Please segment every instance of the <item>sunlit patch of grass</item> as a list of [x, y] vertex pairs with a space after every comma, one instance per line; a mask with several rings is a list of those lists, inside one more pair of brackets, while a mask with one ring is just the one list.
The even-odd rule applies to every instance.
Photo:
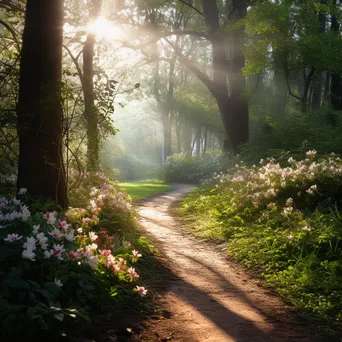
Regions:
[[216, 220], [212, 216], [206, 212], [202, 215], [198, 213], [193, 215], [188, 213], [181, 207], [174, 210], [175, 216], [180, 218], [187, 228], [191, 230], [191, 231], [195, 236], [206, 240], [210, 240], [216, 242], [225, 242], [225, 237], [224, 232], [222, 229], [222, 225], [218, 224]]
[[172, 190], [172, 187], [166, 184], [156, 181], [149, 181], [147, 182], [129, 182], [119, 183], [119, 186], [131, 196], [133, 200], [137, 200], [142, 199], [161, 193]]

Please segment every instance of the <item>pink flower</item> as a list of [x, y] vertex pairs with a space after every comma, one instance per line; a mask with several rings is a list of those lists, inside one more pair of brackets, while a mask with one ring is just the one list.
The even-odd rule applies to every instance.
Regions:
[[146, 295], [147, 293], [147, 289], [144, 288], [146, 287], [142, 287], [136, 286], [136, 290], [142, 297]]
[[111, 253], [111, 251], [109, 250], [100, 250], [100, 253], [106, 257], [108, 257]]
[[17, 235], [19, 234], [14, 234], [15, 233], [11, 234], [8, 234], [6, 239], [5, 237], [4, 240], [5, 241], [11, 243], [11, 242], [16, 241], [22, 239], [22, 236]]
[[111, 269], [116, 272], [119, 272], [120, 271], [120, 267], [116, 264], [113, 262], [109, 262], [108, 264], [107, 262], [107, 266], [110, 270]]
[[127, 272], [132, 278], [137, 279], [139, 278], [139, 276], [135, 270], [135, 268], [130, 267]]
[[122, 265], [126, 265], [126, 260], [120, 257], [119, 260], [120, 264]]
[[73, 251], [73, 250], [68, 253], [68, 257], [73, 260], [75, 259], [79, 259], [83, 256], [83, 252], [84, 252], [82, 248], [78, 249], [77, 251]]
[[57, 225], [62, 228], [66, 230], [68, 229], [70, 225], [65, 221], [58, 220], [58, 221]]
[[48, 233], [51, 236], [55, 239], [61, 239], [59, 238], [63, 237], [63, 235], [59, 229], [55, 228], [52, 232]]
[[89, 218], [84, 218], [82, 219], [83, 223], [87, 224], [91, 222], [91, 219]]
[[56, 222], [55, 212], [47, 212], [43, 215], [44, 217], [47, 221], [48, 224], [54, 225]]
[[133, 250], [132, 252], [133, 256], [138, 258], [142, 256], [137, 250]]

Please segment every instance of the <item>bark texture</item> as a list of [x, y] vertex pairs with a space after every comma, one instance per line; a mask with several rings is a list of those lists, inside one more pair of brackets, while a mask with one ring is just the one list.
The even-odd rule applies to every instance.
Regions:
[[63, 117], [60, 99], [60, 91], [62, 56], [63, 24], [63, 10], [64, 0], [28, 0], [26, 7], [25, 27], [23, 35], [23, 42], [21, 54], [19, 92], [19, 99], [17, 107], [19, 144], [20, 151], [19, 155], [18, 188], [26, 188], [31, 195], [52, 199], [63, 207], [67, 207], [67, 190], [65, 172], [63, 161], [62, 150]]

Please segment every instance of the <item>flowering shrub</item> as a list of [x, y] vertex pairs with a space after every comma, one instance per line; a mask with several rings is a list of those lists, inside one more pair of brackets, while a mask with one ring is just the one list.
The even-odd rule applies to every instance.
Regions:
[[[71, 191], [70, 197], [70, 201], [72, 208], [66, 214], [70, 222], [78, 225], [86, 231], [106, 229], [112, 234], [117, 234], [122, 236], [124, 230], [129, 230], [133, 224], [134, 212], [132, 208], [132, 199], [128, 194], [120, 190], [119, 186], [115, 183], [111, 182], [102, 172], [95, 173], [86, 173], [77, 189]], [[75, 171], [73, 177], [79, 176]]]
[[[136, 285], [139, 275], [133, 265], [142, 256], [130, 243], [126, 242], [118, 247], [118, 242], [106, 230], [101, 230], [97, 233], [91, 230], [91, 225], [97, 225], [97, 219], [93, 217], [82, 224], [88, 229], [84, 231], [82, 226], [71, 222], [56, 212], [37, 213], [31, 214], [30, 210], [22, 201], [26, 192], [23, 188], [19, 193], [20, 199], [0, 198], [0, 324], [2, 336], [8, 339], [18, 335], [25, 336], [42, 335], [41, 329], [49, 336], [66, 332], [70, 327], [69, 323], [77, 318], [89, 320], [89, 312], [104, 309], [111, 300], [116, 298], [122, 293], [134, 292], [143, 297], [147, 291], [144, 287]], [[95, 215], [94, 207], [79, 211], [87, 213], [91, 212]], [[101, 198], [105, 203], [107, 199]]]
[[203, 237], [219, 240], [229, 240], [228, 255], [237, 258], [249, 267], [254, 267], [258, 269], [268, 285], [276, 287], [285, 298], [297, 307], [321, 319], [337, 322], [341, 319], [342, 281], [342, 244], [341, 229], [342, 215], [340, 211], [342, 206], [342, 159], [334, 154], [322, 157], [317, 156], [316, 150], [306, 152], [306, 158], [302, 160], [288, 159], [287, 163], [281, 165], [273, 160], [261, 161], [259, 166], [248, 167], [238, 164], [226, 174], [217, 174], [206, 184], [189, 196], [182, 205], [182, 212], [193, 220], [197, 234]]
[[169, 157], [168, 158], [164, 166], [163, 173], [163, 177], [165, 182], [173, 182], [198, 183], [203, 181], [212, 177], [215, 172], [225, 169], [226, 161], [224, 155], [220, 153], [210, 153], [200, 156], [192, 156], [185, 153], [181, 153], [179, 154], [175, 154]]

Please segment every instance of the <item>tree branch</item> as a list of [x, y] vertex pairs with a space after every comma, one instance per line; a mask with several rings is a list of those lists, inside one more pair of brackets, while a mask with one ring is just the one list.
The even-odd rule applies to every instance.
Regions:
[[0, 24], [2, 24], [11, 34], [12, 35], [15, 42], [17, 46], [18, 51], [22, 50], [21, 49], [21, 45], [16, 35], [16, 33], [14, 29], [8, 24], [2, 20], [0, 18]]
[[177, 0], [181, 3], [192, 9], [196, 12], [202, 16], [204, 16], [203, 12], [198, 9], [195, 7], [194, 6], [191, 2], [187, 2], [184, 0]]
[[173, 45], [168, 39], [164, 38], [169, 45], [173, 48], [180, 62], [196, 75], [198, 79], [204, 83], [208, 88], [210, 91], [215, 92], [215, 84], [208, 76], [208, 75], [203, 72], [194, 65], [192, 61], [187, 58], [183, 56], [179, 48]]
[[80, 78], [82, 84], [83, 86], [83, 75], [82, 70], [78, 62], [78, 57], [80, 56], [80, 52], [77, 57], [74, 57], [73, 53], [72, 55], [72, 52], [67, 45], [63, 45], [63, 47], [68, 53], [68, 54], [72, 60], [76, 68]]

